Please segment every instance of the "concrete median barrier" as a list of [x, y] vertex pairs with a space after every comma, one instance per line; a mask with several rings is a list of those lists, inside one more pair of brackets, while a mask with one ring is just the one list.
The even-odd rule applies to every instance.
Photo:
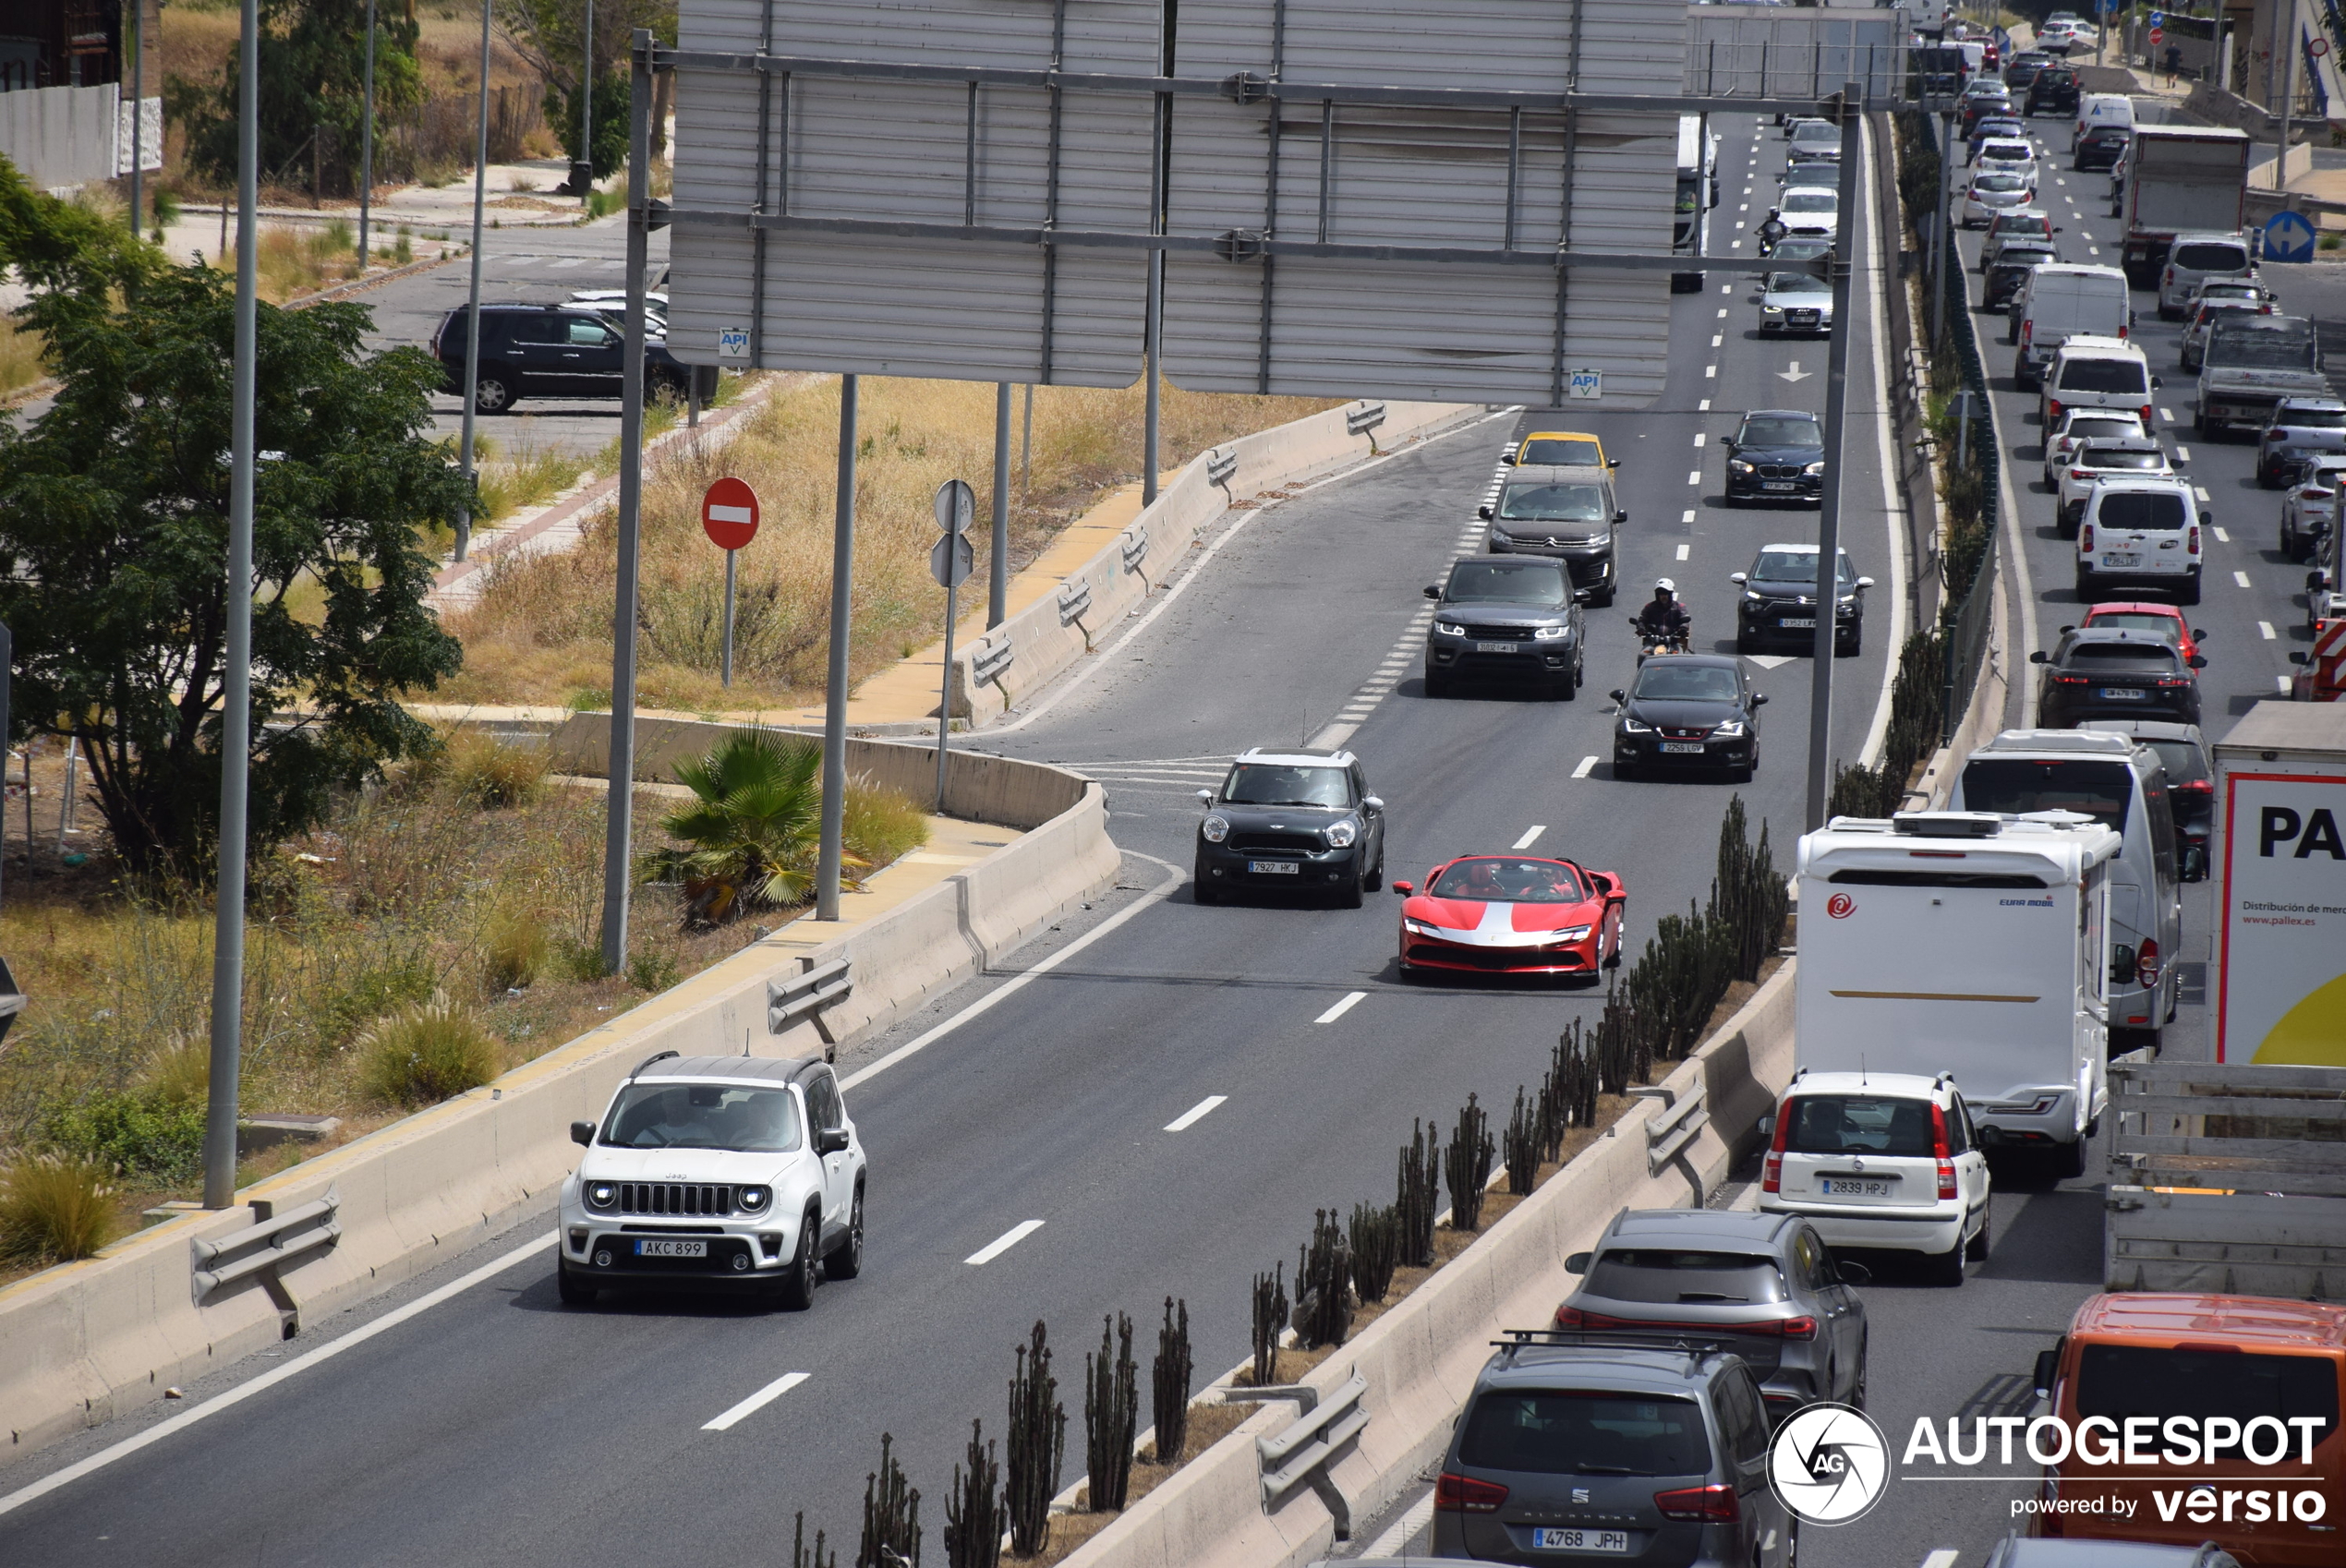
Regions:
[[[162, 1398], [165, 1390], [295, 1335], [321, 1317], [433, 1266], [544, 1203], [574, 1164], [569, 1123], [599, 1116], [619, 1081], [652, 1053], [807, 1055], [889, 1024], [1028, 937], [1112, 880], [1119, 866], [1099, 786], [1059, 769], [1002, 757], [954, 757], [953, 804], [1019, 833], [1000, 848], [884, 911], [842, 929], [801, 920], [481, 1089], [425, 1110], [244, 1190], [236, 1208], [178, 1218], [127, 1237], [93, 1259], [52, 1269], [0, 1290], [0, 1413], [11, 1457]], [[197, 1299], [195, 1246], [331, 1195], [340, 1238]], [[821, 1016], [768, 1032], [767, 983], [841, 957], [852, 961], [853, 991]], [[848, 766], [925, 800], [934, 786], [934, 752], [884, 742], [852, 742]], [[644, 720], [638, 739], [647, 775], [712, 743], [724, 726]], [[601, 768], [594, 731], [608, 744], [608, 718], [567, 721], [550, 742], [570, 769]]]
[[[1454, 1260], [1305, 1377], [1326, 1399], [1357, 1373], [1367, 1381], [1368, 1425], [1326, 1470], [1356, 1521], [1373, 1517], [1440, 1459], [1493, 1337], [1503, 1329], [1544, 1327], [1578, 1281], [1563, 1268], [1568, 1254], [1590, 1248], [1619, 1209], [1699, 1205], [1747, 1146], [1793, 1071], [1793, 965], [1786, 963], [1700, 1048], [1662, 1080], [1674, 1104], [1699, 1089], [1710, 1116], [1707, 1125], [1657, 1171], [1649, 1172], [1647, 1127], [1668, 1111], [1657, 1097], [1639, 1104]], [[1268, 1405], [1150, 1493], [1067, 1559], [1066, 1568], [1294, 1568], [1326, 1554], [1334, 1541], [1334, 1515], [1311, 1488], [1298, 1487], [1274, 1508], [1263, 1504], [1255, 1438], [1292, 1423], [1293, 1405]]]

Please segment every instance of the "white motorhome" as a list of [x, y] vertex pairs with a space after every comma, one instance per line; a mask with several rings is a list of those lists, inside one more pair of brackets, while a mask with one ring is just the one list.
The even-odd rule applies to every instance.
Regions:
[[2086, 1141], [2107, 1103], [2108, 870], [2122, 848], [2119, 834], [2081, 813], [2045, 812], [2016, 818], [1958, 811], [1901, 814], [1888, 820], [1839, 817], [1800, 839], [1797, 860], [1801, 924], [1796, 985], [1796, 1067], [1817, 1072], [1950, 1073], [1962, 1091], [1986, 1146], [2043, 1150], [2067, 1176], [2082, 1175]]

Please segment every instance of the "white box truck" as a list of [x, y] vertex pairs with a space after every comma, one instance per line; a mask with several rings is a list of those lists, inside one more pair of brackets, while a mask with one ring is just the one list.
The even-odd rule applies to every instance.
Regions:
[[2267, 700], [2258, 703], [2212, 748], [2218, 777], [2216, 830], [2222, 910], [2216, 959], [2215, 1055], [2218, 1062], [2346, 1068], [2346, 704]]
[[2043, 1151], [2068, 1175], [2083, 1174], [2086, 1140], [2107, 1101], [2109, 866], [2122, 850], [2119, 833], [2082, 814], [2054, 811], [2011, 817], [1978, 812], [1902, 813], [1890, 820], [1839, 817], [1800, 839], [1797, 861], [1801, 916], [1796, 984], [1796, 1066], [1819, 1071], [1952, 1072], [1987, 1143]]
[[2137, 287], [2151, 287], [2176, 234], [2188, 231], [2231, 232], [2243, 228], [2250, 139], [2243, 130], [2219, 127], [2142, 125], [2136, 127], [2126, 154], [2115, 172], [2113, 215], [2122, 219], [2122, 266]]

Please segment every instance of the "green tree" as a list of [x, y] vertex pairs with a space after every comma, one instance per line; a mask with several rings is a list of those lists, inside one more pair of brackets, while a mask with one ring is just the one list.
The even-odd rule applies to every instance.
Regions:
[[[45, 340], [61, 385], [53, 407], [25, 428], [0, 424], [0, 616], [15, 633], [14, 732], [78, 737], [115, 847], [135, 869], [187, 868], [205, 858], [216, 832], [226, 606], [234, 304], [230, 282], [208, 267], [174, 267], [135, 239], [95, 235], [79, 254], [62, 241], [77, 221], [70, 207], [33, 192], [0, 160], [0, 265], [18, 264], [35, 292], [20, 314]], [[453, 515], [465, 486], [429, 428], [441, 368], [417, 348], [365, 354], [366, 308], [338, 303], [296, 312], [260, 307], [251, 707], [251, 833], [257, 848], [315, 822], [333, 789], [360, 784], [387, 762], [431, 744], [429, 733], [397, 700], [456, 670], [462, 652], [421, 602], [432, 571], [417, 530]]]
[[[569, 159], [579, 158], [579, 94], [584, 61], [585, 0], [498, 0], [499, 29], [545, 81], [543, 113]], [[676, 40], [677, 0], [597, 0], [593, 41], [593, 169], [599, 179], [623, 167], [628, 151], [629, 54], [634, 30], [648, 29], [665, 44]]]
[[[284, 177], [306, 184], [314, 137], [322, 132], [318, 146], [326, 183], [334, 192], [353, 191], [357, 183], [365, 108], [366, 6], [359, 0], [260, 0], [258, 164], [263, 183]], [[165, 85], [170, 114], [187, 127], [187, 156], [194, 168], [224, 185], [236, 180], [241, 55], [232, 52], [221, 82], [212, 87], [175, 78]], [[385, 118], [420, 103], [425, 95], [416, 53], [418, 32], [412, 0], [380, 0], [374, 78], [378, 149]]]
[[[647, 881], [683, 885], [685, 894], [684, 923], [688, 926], [716, 924], [741, 911], [802, 903], [813, 889], [820, 825], [820, 747], [807, 742], [755, 730], [732, 732], [705, 757], [678, 765], [676, 777], [697, 799], [661, 818], [662, 830], [691, 847], [657, 850], [639, 858], [638, 874]], [[847, 855], [845, 864], [859, 868], [868, 862]]]

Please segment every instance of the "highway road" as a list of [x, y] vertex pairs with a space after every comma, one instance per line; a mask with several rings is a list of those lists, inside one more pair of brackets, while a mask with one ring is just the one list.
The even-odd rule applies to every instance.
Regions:
[[[1676, 577], [1695, 609], [1697, 646], [1731, 646], [1734, 572], [1767, 541], [1814, 539], [1814, 512], [1725, 510], [1717, 445], [1747, 406], [1823, 407], [1824, 344], [1760, 342], [1753, 286], [1738, 279], [1673, 299], [1672, 380], [1653, 410], [1502, 415], [1234, 520], [1112, 652], [982, 745], [1075, 766], [1105, 780], [1126, 862], [1118, 890], [897, 1029], [845, 1053], [849, 1102], [871, 1155], [870, 1252], [860, 1280], [825, 1286], [806, 1315], [653, 1297], [563, 1310], [552, 1285], [548, 1210], [437, 1272], [148, 1409], [0, 1470], [0, 1562], [88, 1563], [202, 1563], [738, 1562], [779, 1557], [798, 1508], [835, 1535], [851, 1534], [882, 1431], [894, 1434], [935, 1528], [973, 1415], [998, 1435], [1012, 1348], [1038, 1315], [1052, 1325], [1061, 1394], [1080, 1424], [1082, 1358], [1106, 1311], [1131, 1312], [1143, 1345], [1166, 1294], [1190, 1300], [1202, 1379], [1244, 1357], [1248, 1277], [1294, 1256], [1315, 1207], [1385, 1198], [1412, 1116], [1450, 1117], [1469, 1091], [1497, 1107], [1537, 1070], [1563, 1021], [1597, 1011], [1592, 992], [1399, 983], [1393, 968], [1395, 899], [1355, 911], [1273, 905], [1196, 906], [1185, 887], [1197, 789], [1239, 748], [1342, 734], [1389, 805], [1394, 875], [1461, 852], [1528, 843], [1626, 876], [1633, 954], [1659, 917], [1705, 895], [1724, 783], [1614, 781], [1604, 691], [1628, 675], [1633, 601], [1590, 613], [1589, 689], [1568, 705], [1493, 692], [1430, 701], [1416, 678], [1427, 584], [1464, 548], [1505, 438], [1537, 422], [1594, 428], [1622, 459], [1624, 582]], [[1888, 1428], [2004, 1408], [2097, 1272], [2098, 1209], [2089, 1185], [2005, 1180], [1995, 1203], [1996, 1253], [1960, 1292], [1925, 1286], [1892, 1264], [1870, 1285], [1874, 1408]], [[1874, 314], [1856, 314], [1844, 542], [1875, 589], [1861, 657], [1841, 661], [1834, 750], [1855, 761], [1875, 720], [1901, 583], [1883, 490]], [[1857, 1526], [1808, 1533], [1804, 1555], [1822, 1564], [1977, 1562], [2002, 1529], [2002, 1490], [1915, 1497], [1910, 1484]], [[2292, 615], [2275, 565], [2255, 557], [2244, 498], [2234, 548], [2253, 584], [2231, 607], [2210, 583], [2211, 694], [2272, 690]], [[1799, 658], [1764, 662], [1763, 766], [1745, 794], [1787, 862], [1799, 825], [1809, 668]], [[1766, 125], [1727, 120], [1713, 247], [1749, 250], [1783, 146]], [[2045, 536], [2027, 541], [2039, 621], [2054, 621], [2068, 580]], [[2241, 465], [2239, 448], [2194, 453], [2201, 478]], [[2024, 530], [2050, 522], [2047, 501], [2024, 495]], [[2200, 1049], [2189, 1008], [2170, 1048]], [[2035, 431], [2013, 416], [2005, 429], [2025, 456]]]

